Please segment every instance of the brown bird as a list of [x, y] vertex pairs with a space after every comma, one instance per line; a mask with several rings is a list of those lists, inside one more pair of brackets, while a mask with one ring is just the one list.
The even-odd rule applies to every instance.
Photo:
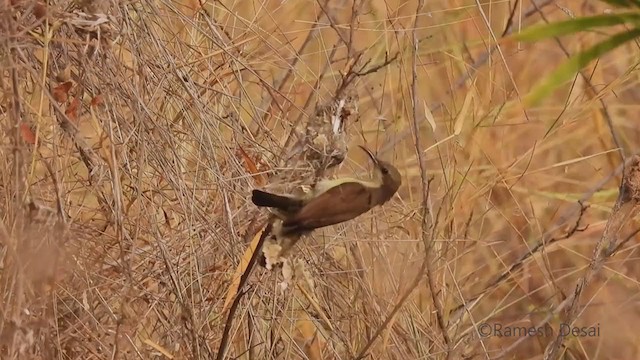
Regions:
[[378, 159], [367, 149], [360, 146], [368, 155], [374, 163], [374, 180], [368, 181], [352, 178], [342, 178], [331, 180], [325, 180], [318, 183], [311, 194], [301, 198], [285, 195], [278, 195], [254, 189], [252, 195], [252, 201], [256, 206], [275, 208], [283, 219], [282, 230], [283, 235], [301, 234], [320, 228], [351, 220], [375, 207], [383, 204], [392, 198], [401, 185], [401, 176], [398, 170], [390, 164]]

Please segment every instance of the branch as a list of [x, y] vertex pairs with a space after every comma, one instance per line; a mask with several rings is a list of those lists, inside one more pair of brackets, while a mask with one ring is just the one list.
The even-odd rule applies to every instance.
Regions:
[[229, 309], [229, 312], [227, 316], [220, 344], [216, 356], [216, 360], [220, 360], [224, 359], [230, 336], [230, 331], [241, 299], [248, 291], [245, 287], [258, 259], [262, 253], [261, 249], [268, 236], [270, 235], [273, 227], [273, 222], [269, 221], [262, 234], [245, 270], [240, 279], [237, 293]]
[[[640, 207], [640, 156], [634, 156], [624, 174], [617, 199], [606, 225], [602, 236], [596, 244], [589, 266], [582, 277], [576, 281], [573, 292], [558, 307], [554, 313], [558, 313], [568, 306], [562, 323], [572, 325], [578, 316], [580, 297], [593, 278], [602, 268], [606, 260], [613, 254], [618, 246], [617, 236], [622, 227], [637, 213]], [[559, 332], [556, 338], [545, 350], [545, 360], [558, 359], [560, 355], [559, 352], [563, 345], [566, 334]]]

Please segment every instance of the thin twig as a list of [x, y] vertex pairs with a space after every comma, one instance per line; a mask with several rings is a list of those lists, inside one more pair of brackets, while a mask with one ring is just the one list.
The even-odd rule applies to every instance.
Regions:
[[423, 189], [421, 206], [422, 214], [422, 223], [421, 221], [423, 243], [425, 248], [425, 255], [424, 262], [426, 266], [427, 276], [427, 281], [435, 311], [436, 318], [439, 330], [444, 341], [447, 359], [451, 359], [453, 348], [453, 344], [444, 319], [444, 314], [443, 305], [438, 295], [442, 292], [438, 290], [435, 282], [438, 277], [434, 265], [437, 257], [434, 253], [434, 242], [428, 237], [430, 225], [429, 208], [429, 182], [427, 178], [427, 169], [421, 145], [417, 108], [418, 104], [417, 84], [418, 78], [417, 69], [419, 40], [416, 33], [420, 11], [424, 5], [424, 0], [420, 0], [416, 9], [412, 33], [413, 41], [411, 95], [412, 93], [412, 108], [413, 130], [415, 146], [415, 150], [418, 158], [422, 184]]
[[[613, 142], [619, 151], [620, 161], [624, 163], [625, 156], [624, 149], [613, 125], [613, 121], [608, 109], [608, 107], [603, 97], [597, 96], [598, 92], [592, 82], [589, 76], [586, 75], [584, 71], [579, 71], [578, 74], [588, 86], [592, 96], [597, 98], [600, 105], [600, 111], [604, 118]], [[563, 43], [558, 37], [554, 37], [554, 40], [558, 46], [568, 59], [572, 56], [569, 51]], [[532, 5], [540, 15], [543, 20], [547, 23], [549, 22], [540, 6], [533, 2]], [[571, 95], [567, 95], [568, 99]]]
[[[405, 304], [410, 295], [417, 289], [427, 271], [428, 262], [425, 257], [416, 275], [396, 304], [380, 326], [379, 326], [365, 345], [354, 358], [354, 360], [360, 360], [365, 358], [368, 354], [368, 352], [375, 342], [393, 319], [397, 313]], [[430, 183], [429, 179], [426, 189], [427, 193], [429, 191]]]
[[270, 234], [273, 228], [273, 222], [269, 220], [255, 248], [245, 270], [241, 276], [238, 286], [237, 292], [229, 309], [226, 320], [219, 347], [216, 356], [216, 360], [220, 360], [224, 359], [230, 337], [230, 333], [234, 318], [239, 306], [240, 301], [247, 292], [245, 287], [250, 276], [254, 268], [256, 263], [262, 254], [261, 250], [264, 243]]
[[[479, 69], [489, 60], [491, 56], [498, 48], [500, 44], [492, 45], [489, 50], [479, 57], [472, 65], [468, 66], [467, 71], [457, 79], [453, 87], [457, 89], [463, 86], [468, 79], [472, 78]], [[382, 154], [389, 151], [397, 146], [397, 144], [404, 140], [405, 137], [411, 134], [412, 128], [407, 128], [397, 134], [393, 140], [380, 149], [379, 153]], [[537, 8], [531, 5], [522, 15], [523, 19], [537, 14]], [[430, 112], [434, 113], [444, 106], [444, 102], [440, 101], [429, 105]], [[538, 8], [542, 8], [553, 3], [553, 0], [544, 0], [536, 3]], [[514, 22], [508, 25], [508, 30], [503, 32], [503, 36], [511, 34], [514, 30]], [[447, 95], [451, 94], [453, 90], [448, 90]], [[424, 121], [423, 117], [420, 121]]]
[[[593, 278], [602, 268], [606, 260], [614, 253], [618, 245], [618, 240], [617, 236], [622, 227], [638, 212], [640, 204], [640, 156], [634, 156], [629, 167], [625, 172], [617, 199], [606, 225], [602, 236], [596, 244], [590, 263], [583, 276], [576, 281], [573, 292], [563, 302], [563, 309], [568, 306], [563, 320], [564, 324], [572, 325], [576, 319], [580, 308], [579, 304], [581, 296]], [[566, 336], [565, 332], [559, 331], [557, 337], [547, 348], [545, 352], [545, 360], [554, 360], [560, 357], [559, 352], [563, 345]]]
[[[500, 274], [497, 278], [475, 296], [469, 299], [464, 300], [463, 303], [453, 308], [450, 312], [450, 316], [454, 319], [461, 315], [460, 310], [470, 311], [489, 290], [497, 286], [519, 269], [538, 252], [542, 250], [543, 246], [551, 244], [568, 238], [576, 231], [582, 231], [586, 228], [579, 228], [580, 221], [586, 209], [584, 203], [590, 199], [596, 192], [600, 190], [612, 179], [620, 174], [624, 169], [637, 154], [633, 154], [635, 155], [628, 158], [606, 177], [600, 180], [586, 192], [584, 193], [578, 201], [570, 206], [560, 214], [554, 224], [544, 233], [539, 241], [513, 262], [509, 269]], [[578, 213], [574, 224], [565, 235], [558, 238], [551, 236], [561, 228], [565, 226], [572, 217], [576, 216], [576, 213]]]
[[[574, 290], [541, 321], [536, 325], [536, 329], [542, 329], [554, 318], [563, 313], [563, 324], [572, 325], [578, 314], [580, 297], [593, 278], [602, 268], [605, 261], [615, 253], [620, 244], [617, 240], [617, 234], [621, 228], [638, 210], [638, 204], [640, 204], [640, 156], [635, 155], [629, 161], [629, 166], [623, 177], [618, 197], [605, 227], [603, 234], [596, 244], [589, 265], [582, 276], [573, 285]], [[557, 337], [546, 347], [544, 359], [558, 359], [560, 355], [559, 351], [563, 346], [565, 334], [559, 331]], [[537, 332], [531, 332], [525, 336], [521, 337], [497, 354], [494, 358], [502, 358], [528, 339], [529, 335]]]

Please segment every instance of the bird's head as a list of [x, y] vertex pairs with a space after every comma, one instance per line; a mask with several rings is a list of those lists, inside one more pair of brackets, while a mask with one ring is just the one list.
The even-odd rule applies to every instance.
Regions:
[[385, 202], [389, 200], [397, 191], [401, 185], [402, 179], [400, 172], [394, 166], [387, 162], [378, 159], [371, 151], [361, 145], [360, 147], [365, 151], [372, 161], [375, 167], [374, 176], [378, 182], [379, 180], [384, 193], [382, 201]]

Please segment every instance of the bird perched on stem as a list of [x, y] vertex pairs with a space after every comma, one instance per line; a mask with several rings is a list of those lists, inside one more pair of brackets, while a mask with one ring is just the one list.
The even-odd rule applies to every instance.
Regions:
[[362, 180], [354, 178], [342, 178], [320, 181], [314, 188], [311, 194], [304, 197], [298, 197], [286, 195], [278, 195], [254, 189], [252, 193], [252, 201], [256, 206], [274, 208], [282, 219], [282, 225], [281, 234], [285, 236], [299, 235], [313, 230], [347, 221], [355, 218], [376, 206], [382, 205], [391, 199], [401, 185], [401, 176], [399, 172], [394, 166], [375, 157], [372, 152], [364, 147], [360, 146], [367, 154], [374, 164], [374, 180]]

